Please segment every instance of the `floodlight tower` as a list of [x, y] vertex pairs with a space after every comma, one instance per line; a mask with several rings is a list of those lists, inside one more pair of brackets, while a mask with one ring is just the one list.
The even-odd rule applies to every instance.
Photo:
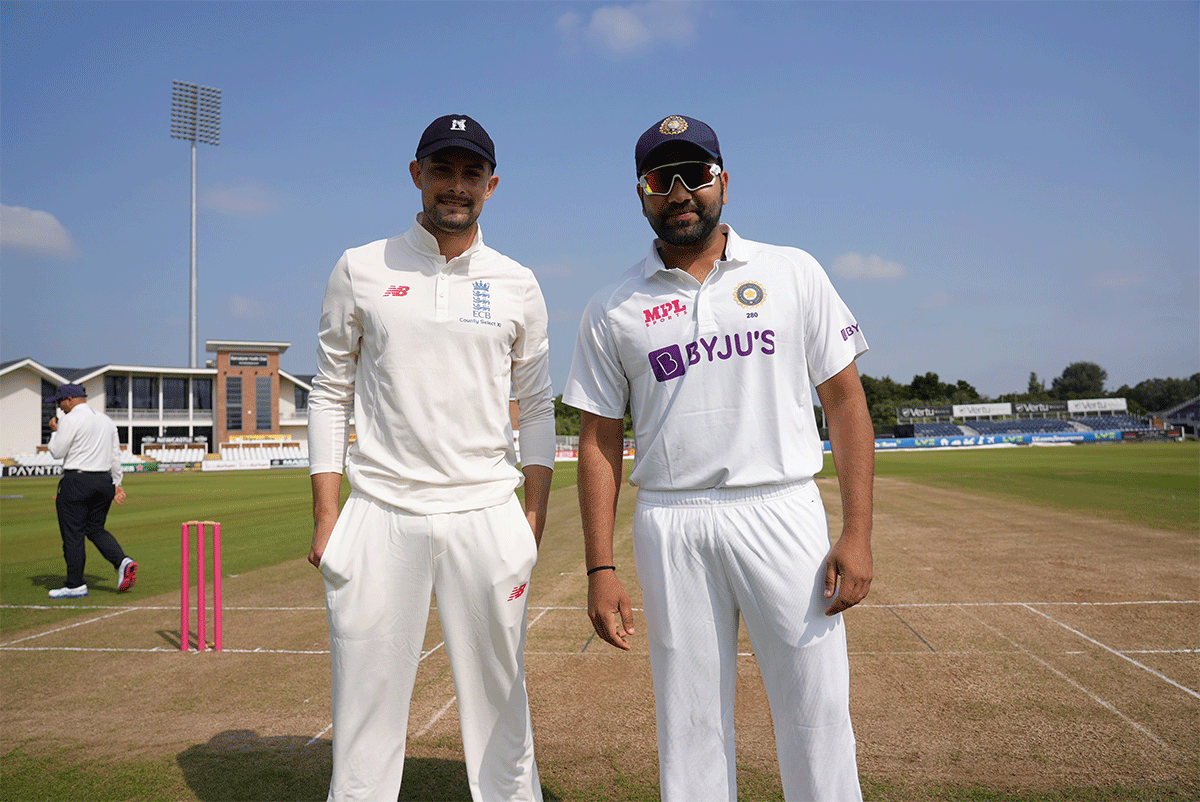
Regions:
[[220, 90], [174, 80], [172, 100], [171, 137], [191, 141], [191, 242], [189, 367], [197, 368], [197, 273], [196, 262], [197, 246], [196, 161], [196, 143], [200, 142], [217, 146], [219, 142], [220, 108]]

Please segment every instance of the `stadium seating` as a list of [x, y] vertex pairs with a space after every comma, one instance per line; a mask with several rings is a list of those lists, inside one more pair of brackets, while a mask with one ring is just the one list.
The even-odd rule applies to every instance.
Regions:
[[1070, 431], [1075, 430], [1070, 422], [1065, 420], [1052, 418], [1031, 418], [1029, 419], [982, 419], [969, 421], [969, 425], [982, 435], [995, 436], [999, 435], [1040, 434]]
[[1145, 430], [1151, 428], [1147, 420], [1131, 415], [1103, 415], [1099, 416], [1075, 417], [1074, 421], [1092, 430], [1100, 431], [1115, 430]]
[[152, 461], [168, 463], [186, 463], [203, 461], [207, 455], [206, 446], [196, 445], [185, 446], [187, 447], [158, 445], [144, 445], [143, 450], [143, 457]]
[[244, 442], [224, 443], [220, 445], [220, 456], [221, 460], [242, 461], [268, 460], [275, 459], [304, 459], [308, 457], [307, 443], [292, 441], [262, 441], [260, 442]]
[[914, 437], [962, 437], [963, 431], [956, 425], [949, 422], [936, 422], [932, 423], [914, 423]]

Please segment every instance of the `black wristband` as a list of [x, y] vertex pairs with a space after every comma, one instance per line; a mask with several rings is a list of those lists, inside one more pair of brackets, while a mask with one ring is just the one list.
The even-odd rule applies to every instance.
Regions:
[[606, 570], [610, 570], [617, 571], [616, 566], [610, 565], [602, 565], [590, 569], [585, 573], [589, 576], [599, 571]]

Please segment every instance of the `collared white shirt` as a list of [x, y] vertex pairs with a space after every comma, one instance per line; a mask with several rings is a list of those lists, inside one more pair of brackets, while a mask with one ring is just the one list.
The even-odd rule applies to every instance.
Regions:
[[93, 472], [110, 472], [114, 486], [120, 486], [122, 481], [122, 470], [119, 438], [115, 423], [106, 415], [93, 409], [86, 403], [76, 405], [70, 412], [59, 418], [57, 430], [52, 433], [47, 447], [53, 458], [64, 460], [63, 469]]
[[[318, 349], [318, 371], [309, 400], [309, 452], [311, 473], [345, 471], [356, 491], [418, 515], [483, 508], [506, 501], [524, 479], [516, 464], [509, 410], [510, 395], [519, 400], [523, 464], [554, 465], [553, 402], [549, 372], [546, 305], [533, 272], [483, 244], [481, 230], [466, 253], [448, 261], [440, 254], [436, 239], [416, 221], [406, 234], [345, 251], [331, 274], [323, 302]], [[347, 423], [353, 410], [356, 438], [347, 450]]]
[[724, 224], [727, 241], [724, 256], [701, 284], [684, 271], [665, 268], [654, 243], [647, 257], [593, 297], [581, 321], [571, 370], [563, 396], [566, 404], [604, 417], [621, 418], [631, 400], [636, 448], [631, 484], [653, 490], [687, 490], [779, 484], [810, 478], [823, 467], [823, 452], [814, 417], [811, 386], [830, 379], [868, 349], [863, 333], [816, 260], [805, 251], [744, 240]]

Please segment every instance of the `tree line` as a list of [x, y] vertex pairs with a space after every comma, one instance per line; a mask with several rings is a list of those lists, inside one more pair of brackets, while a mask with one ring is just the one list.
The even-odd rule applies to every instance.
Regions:
[[[1107, 373], [1099, 364], [1081, 361], [1068, 364], [1060, 376], [1053, 378], [1048, 389], [1035, 372], [1031, 372], [1025, 392], [1005, 393], [995, 399], [982, 395], [972, 385], [962, 379], [954, 383], [943, 382], [935, 372], [914, 376], [910, 384], [901, 384], [888, 377], [876, 378], [863, 374], [861, 378], [873, 422], [876, 427], [890, 427], [896, 424], [896, 407], [970, 404], [996, 402], [1027, 402], [1103, 398], [1126, 398], [1130, 414], [1141, 415], [1163, 411], [1200, 396], [1200, 372], [1188, 378], [1149, 378], [1132, 387], [1124, 385], [1111, 392], [1106, 391]], [[564, 404], [559, 395], [555, 400], [556, 430], [558, 435], [577, 436], [579, 432], [579, 411]], [[632, 437], [631, 417], [627, 411], [625, 419], [626, 437]]]

